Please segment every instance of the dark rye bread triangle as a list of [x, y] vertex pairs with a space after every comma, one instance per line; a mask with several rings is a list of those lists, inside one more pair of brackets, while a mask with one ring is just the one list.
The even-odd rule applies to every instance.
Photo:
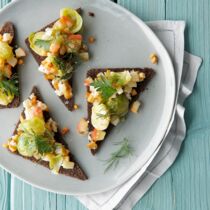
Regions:
[[[67, 108], [68, 110], [73, 111], [74, 109], [74, 92], [72, 98], [68, 100], [63, 97], [65, 96], [58, 96], [60, 99], [64, 104]], [[30, 47], [29, 38], [26, 38], [25, 42], [27, 46], [32, 54], [37, 63], [40, 65], [41, 63], [46, 57], [38, 55], [38, 54], [33, 51]], [[38, 31], [37, 32], [41, 31], [45, 31], [46, 28], [51, 27], [52, 27], [57, 20], [54, 21], [41, 29]], [[69, 84], [70, 84], [72, 88], [73, 86], [73, 79], [72, 77], [69, 81], [68, 79]], [[82, 12], [81, 8], [79, 8], [78, 7], [77, 12], [81, 14]], [[53, 89], [54, 89], [50, 81], [48, 81]]]
[[[58, 96], [60, 99], [64, 104], [67, 108], [68, 110], [73, 111], [74, 109], [74, 94], [71, 99], [65, 99], [64, 96]], [[29, 39], [27, 38], [25, 41], [26, 44], [33, 56], [37, 63], [40, 65], [41, 63], [46, 57], [38, 55], [38, 54], [33, 51], [30, 47]], [[55, 22], [55, 21], [51, 23], [40, 30], [38, 31], [44, 31], [46, 28], [51, 27], [52, 27]], [[69, 80], [68, 81], [72, 88], [73, 84], [73, 80], [72, 78]], [[53, 86], [52, 85], [51, 81], [48, 80], [49, 83], [53, 89], [54, 90]]]
[[[76, 178], [81, 180], [85, 180], [88, 179], [87, 176], [76, 161], [72, 154], [69, 155], [71, 162], [72, 160], [75, 164], [73, 169], [63, 169], [65, 168], [61, 167], [59, 173], [64, 175]], [[45, 167], [49, 168], [49, 163], [46, 161], [41, 160], [37, 161], [34, 157], [25, 157], [20, 154], [17, 152], [13, 154], [15, 154], [20, 156], [26, 159], [30, 160], [35, 163], [39, 164]], [[61, 133], [58, 131], [55, 135], [55, 140], [58, 142], [63, 144], [67, 149], [68, 147], [66, 143], [62, 137]], [[42, 98], [40, 94], [40, 93], [36, 87], [34, 87], [31, 93], [33, 93], [36, 95], [37, 99], [43, 102]], [[46, 120], [47, 120], [51, 117], [49, 113], [50, 112], [44, 112], [45, 121]], [[13, 133], [14, 136], [17, 132], [17, 130], [19, 123], [20, 125], [20, 122], [19, 120]], [[22, 116], [24, 116], [24, 109], [22, 113]], [[71, 154], [71, 151], [70, 152]]]
[[[14, 38], [15, 40], [15, 30], [14, 25], [10, 22], [6, 22], [2, 27], [0, 30], [0, 34], [3, 35], [5, 33], [10, 33], [12, 37], [13, 36], [14, 37], [12, 42], [11, 45], [12, 46], [14, 47], [15, 43]], [[20, 103], [20, 94], [19, 96], [15, 96], [12, 102], [9, 104], [5, 106], [6, 105], [0, 105], [0, 109], [9, 108], [11, 108], [18, 107]], [[18, 73], [17, 68], [18, 67], [14, 67], [12, 70], [13, 74]]]
[[[143, 68], [145, 69], [137, 68], [106, 68], [104, 69], [92, 69], [87, 72], [87, 77], [92, 77], [92, 79], [95, 79], [100, 72], [104, 72], [108, 69], [111, 71], [117, 72], [121, 72], [126, 70], [130, 71], [134, 70], [136, 71], [145, 73], [146, 78], [145, 78], [143, 82], [138, 83], [137, 87], [135, 89], [137, 93], [137, 95], [131, 98], [130, 105], [136, 100], [137, 100], [141, 92], [143, 92], [146, 88], [146, 87], [149, 82], [153, 77], [155, 73], [153, 69], [149, 68]], [[101, 147], [101, 146], [103, 143], [107, 138], [107, 136], [115, 126], [114, 127], [111, 123], [108, 128], [106, 130], [106, 136], [104, 140], [103, 141], [99, 141], [97, 142], [98, 148], [94, 150], [92, 149], [91, 148], [91, 153], [94, 155], [98, 152]], [[88, 110], [89, 131], [92, 131], [94, 128], [91, 122], [91, 115], [92, 105], [91, 103], [87, 103], [88, 108], [87, 112]], [[87, 87], [87, 91], [89, 91], [89, 87]]]

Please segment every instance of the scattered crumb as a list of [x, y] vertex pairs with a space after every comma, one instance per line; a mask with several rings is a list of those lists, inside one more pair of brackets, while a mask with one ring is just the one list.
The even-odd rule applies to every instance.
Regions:
[[64, 135], [65, 135], [69, 132], [69, 128], [65, 127], [61, 130], [61, 134]]
[[88, 133], [88, 121], [86, 119], [82, 118], [77, 125], [77, 132], [82, 135], [87, 135]]
[[137, 91], [134, 89], [132, 89], [131, 94], [133, 96], [137, 95]]
[[88, 38], [88, 42], [91, 44], [95, 42], [95, 38], [93, 36], [89, 36]]
[[77, 104], [74, 104], [74, 110], [77, 110], [79, 107]]
[[150, 60], [152, 64], [157, 64], [158, 62], [158, 58], [156, 54], [154, 53], [153, 52], [150, 56]]
[[130, 111], [134, 113], [137, 113], [141, 104], [140, 101], [134, 101], [131, 106]]
[[19, 65], [22, 65], [24, 63], [23, 60], [24, 59], [19, 59], [18, 62]]
[[89, 16], [94, 17], [96, 15], [92, 12], [88, 12], [88, 14]]

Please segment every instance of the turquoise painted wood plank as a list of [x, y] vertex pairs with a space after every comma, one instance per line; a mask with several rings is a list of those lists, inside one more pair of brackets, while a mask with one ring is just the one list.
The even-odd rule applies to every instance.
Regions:
[[131, 11], [143, 20], [145, 21], [150, 20], [160, 20], [165, 19], [165, 0], [118, 0], [118, 4], [119, 4]]
[[0, 209], [3, 210], [9, 210], [10, 208], [10, 176], [7, 172], [0, 168]]
[[86, 210], [88, 209], [84, 207], [77, 199], [72, 196], [66, 196], [66, 210], [70, 209], [74, 210], [72, 209], [79, 210]]
[[186, 37], [186, 49], [195, 54], [200, 55], [203, 59], [203, 64], [197, 80], [196, 86], [192, 95], [186, 103], [186, 116], [187, 124], [190, 133], [192, 130], [199, 133], [201, 128], [208, 128], [210, 124], [210, 108], [209, 110], [210, 102], [209, 98], [210, 96], [210, 88], [209, 84], [210, 74], [210, 62], [209, 58], [210, 52], [210, 13], [209, 15], [210, 7], [210, 0], [185, 0], [179, 1], [167, 0], [167, 7], [166, 9], [167, 13], [166, 15], [168, 19], [181, 19], [186, 20], [187, 24]]

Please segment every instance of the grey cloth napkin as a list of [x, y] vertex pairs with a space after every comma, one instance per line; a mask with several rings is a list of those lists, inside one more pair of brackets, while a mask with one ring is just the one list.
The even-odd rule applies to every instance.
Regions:
[[142, 197], [159, 177], [173, 164], [178, 154], [186, 133], [186, 128], [184, 118], [184, 112], [185, 110], [183, 106], [184, 101], [192, 92], [197, 76], [198, 70], [202, 62], [201, 58], [190, 54], [184, 51], [184, 36], [185, 22], [181, 21], [154, 21], [147, 23], [163, 43], [170, 55], [174, 65], [176, 80], [176, 103], [174, 107], [174, 118], [171, 120], [170, 125], [164, 140], [157, 153], [144, 173], [142, 175], [142, 169], [138, 172], [125, 183], [115, 189], [102, 193], [84, 196], [76, 196], [89, 210], [110, 210], [114, 209], [123, 210], [130, 210]]

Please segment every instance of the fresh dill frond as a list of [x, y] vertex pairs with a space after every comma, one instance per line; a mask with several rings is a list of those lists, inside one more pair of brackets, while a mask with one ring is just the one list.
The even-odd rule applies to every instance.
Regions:
[[111, 82], [103, 75], [102, 74], [99, 78], [95, 79], [93, 83], [91, 83], [91, 87], [92, 85], [96, 90], [100, 92], [103, 99], [106, 101], [114, 94], [118, 91], [114, 88], [112, 86]]
[[104, 172], [106, 172], [113, 167], [116, 168], [118, 165], [120, 161], [121, 160], [128, 157], [128, 156], [132, 156], [134, 151], [134, 149], [129, 143], [128, 139], [126, 138], [124, 138], [123, 141], [115, 143], [114, 145], [118, 145], [121, 147], [115, 152], [111, 153], [111, 154], [110, 158], [105, 161], [105, 164], [108, 166], [106, 167]]
[[9, 79], [1, 75], [1, 79], [2, 78], [0, 81], [0, 89], [7, 95], [13, 95], [17, 96], [19, 95], [18, 80], [18, 76], [16, 72], [15, 75], [14, 73], [10, 79]]

